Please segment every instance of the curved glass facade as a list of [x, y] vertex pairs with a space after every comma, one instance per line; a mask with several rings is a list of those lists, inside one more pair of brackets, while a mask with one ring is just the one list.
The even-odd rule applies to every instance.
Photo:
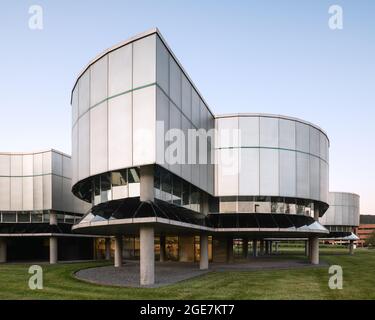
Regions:
[[[93, 206], [110, 201], [136, 197], [140, 197], [140, 173], [138, 167], [105, 173], [86, 179], [78, 184], [73, 188], [73, 192], [80, 198], [88, 202], [91, 202]], [[203, 212], [203, 200], [206, 193], [193, 185], [185, 181], [179, 177], [159, 166], [155, 166], [154, 177], [154, 194], [155, 198], [196, 212]]]
[[140, 195], [140, 185], [139, 168], [136, 167], [103, 173], [86, 179], [80, 182], [73, 187], [73, 193], [82, 200], [92, 203], [93, 206], [109, 201], [141, 196]]
[[326, 208], [323, 203], [317, 203], [313, 201], [302, 199], [279, 197], [244, 196], [238, 197], [220, 197], [217, 202], [216, 207], [211, 204], [211, 210], [217, 210], [221, 213], [271, 213], [294, 214], [309, 216], [314, 217], [314, 210], [317, 208]]
[[[0, 212], [0, 223], [50, 223], [50, 215], [51, 211], [49, 210], [40, 211], [8, 211]], [[73, 224], [77, 222], [82, 218], [82, 214], [66, 213], [62, 212], [58, 212], [56, 215], [58, 223], [66, 223]]]
[[191, 184], [161, 167], [157, 166], [155, 168], [154, 186], [155, 198], [162, 200], [169, 203], [189, 209], [196, 212], [209, 213], [204, 211], [203, 207], [204, 208], [203, 204], [205, 195], [209, 196], [203, 191]]

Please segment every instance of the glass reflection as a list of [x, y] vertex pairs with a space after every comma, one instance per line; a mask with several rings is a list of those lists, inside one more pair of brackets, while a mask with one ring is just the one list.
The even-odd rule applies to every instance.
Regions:
[[[291, 198], [275, 197], [251, 196], [241, 196], [237, 197], [233, 196], [219, 197], [219, 213], [263, 213], [298, 214], [308, 216], [314, 216], [314, 212], [315, 206], [314, 202], [308, 200]], [[210, 212], [217, 212], [217, 206], [210, 204]]]
[[201, 212], [203, 208], [201, 204], [202, 200], [202, 191], [196, 187], [187, 182], [181, 178], [160, 167], [156, 166], [155, 169], [154, 190], [155, 198], [171, 203], [178, 206], [183, 206], [183, 207], [197, 212]]

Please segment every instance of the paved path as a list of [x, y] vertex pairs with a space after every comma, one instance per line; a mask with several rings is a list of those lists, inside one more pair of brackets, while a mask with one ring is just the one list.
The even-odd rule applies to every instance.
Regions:
[[[249, 260], [237, 261], [233, 263], [210, 263], [209, 270], [201, 271], [198, 263], [182, 262], [155, 262], [155, 284], [151, 287], [159, 287], [168, 285], [205, 274], [213, 271], [217, 272], [230, 271], [251, 271], [273, 269], [313, 268], [327, 266], [324, 262], [316, 267], [303, 260], [289, 260], [274, 259], [265, 257]], [[139, 261], [126, 261], [122, 267], [118, 268], [110, 266], [91, 268], [80, 270], [74, 274], [78, 279], [93, 283], [104, 285], [108, 285], [126, 287], [140, 287], [139, 280]]]

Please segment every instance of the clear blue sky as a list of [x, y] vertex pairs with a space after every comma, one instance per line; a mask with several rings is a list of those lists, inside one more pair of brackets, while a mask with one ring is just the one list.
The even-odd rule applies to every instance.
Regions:
[[[0, 9], [0, 74], [1, 102], [0, 151], [23, 151], [54, 147], [69, 154], [71, 149], [69, 95], [76, 76], [89, 60], [108, 47], [129, 37], [157, 26], [215, 113], [240, 112], [259, 112], [283, 114], [298, 117], [313, 122], [326, 130], [331, 140], [330, 159], [330, 190], [354, 192], [361, 194], [362, 213], [375, 213], [375, 30], [375, 0], [341, 1], [336, 0], [256, 1], [186, 1], [169, 0], [129, 1], [41, 1], [3, 0]], [[44, 28], [41, 32], [28, 29], [29, 7], [34, 4], [42, 5], [44, 12]], [[333, 4], [341, 5], [344, 12], [344, 29], [334, 31], [328, 28], [328, 7]]]

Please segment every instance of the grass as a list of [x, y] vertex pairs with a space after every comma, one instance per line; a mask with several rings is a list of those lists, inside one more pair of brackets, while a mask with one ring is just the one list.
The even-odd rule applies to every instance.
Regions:
[[[343, 267], [344, 285], [343, 290], [331, 290], [328, 286], [328, 267], [305, 269], [252, 271], [244, 272], [212, 272], [208, 274], [172, 285], [160, 288], [120, 288], [96, 285], [83, 282], [74, 278], [73, 273], [82, 268], [105, 265], [97, 262], [50, 265], [43, 265], [44, 275], [44, 290], [29, 290], [28, 285], [28, 280], [31, 275], [27, 273], [29, 265], [23, 264], [8, 264], [0, 265], [0, 299], [133, 299], [375, 299], [375, 251], [363, 249], [357, 249], [354, 256], [347, 255], [347, 250], [322, 248], [321, 259], [332, 265], [339, 265]], [[285, 254], [290, 255], [293, 251], [288, 248]], [[303, 250], [298, 250], [294, 253], [301, 253]]]

